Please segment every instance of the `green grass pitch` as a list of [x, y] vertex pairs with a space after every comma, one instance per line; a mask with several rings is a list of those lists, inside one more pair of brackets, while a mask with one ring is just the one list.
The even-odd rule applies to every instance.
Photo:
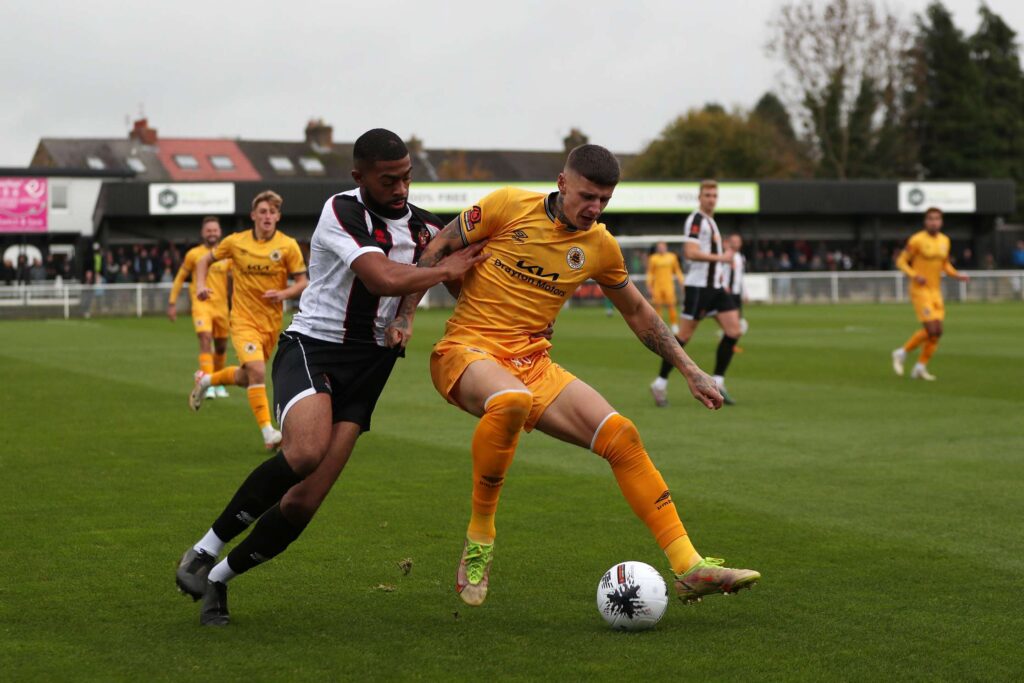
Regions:
[[[755, 590], [686, 607], [675, 600], [656, 630], [636, 635], [610, 632], [594, 608], [595, 584], [606, 569], [622, 559], [642, 560], [667, 571], [664, 557], [619, 494], [607, 465], [594, 455], [536, 433], [524, 437], [503, 494], [491, 594], [483, 608], [464, 607], [451, 588], [468, 512], [472, 419], [443, 402], [430, 385], [426, 358], [446, 318], [443, 311], [421, 311], [408, 357], [400, 362], [352, 461], [314, 523], [288, 552], [231, 584], [232, 626], [219, 631], [199, 628], [196, 605], [175, 592], [171, 573], [183, 549], [201, 535], [248, 471], [265, 456], [242, 389], [192, 415], [185, 405], [197, 349], [187, 319], [173, 326], [162, 319], [0, 323], [0, 384], [5, 444], [0, 459], [0, 680], [337, 680], [341, 679], [776, 680], [1020, 680], [1024, 660], [1024, 306], [1011, 304], [950, 305], [945, 339], [931, 365], [936, 384], [896, 378], [888, 354], [918, 326], [909, 306], [751, 307], [751, 329], [731, 369], [729, 388], [740, 405], [712, 413], [688, 397], [682, 378], [673, 379], [668, 409], [655, 409], [646, 388], [658, 364], [620, 321], [594, 309], [567, 311], [557, 323], [554, 356], [634, 420], [671, 489], [698, 550], [764, 574]], [[709, 321], [687, 350], [710, 370], [716, 339]], [[405, 576], [396, 564], [409, 558], [413, 569]]]

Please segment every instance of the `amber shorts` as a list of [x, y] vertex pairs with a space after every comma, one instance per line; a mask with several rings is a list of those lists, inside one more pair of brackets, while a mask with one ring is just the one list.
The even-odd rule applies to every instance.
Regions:
[[227, 310], [223, 311], [207, 306], [201, 304], [197, 304], [192, 306], [192, 317], [194, 329], [196, 334], [203, 333], [209, 333], [213, 338], [222, 339], [228, 337], [229, 327]]
[[267, 331], [245, 324], [233, 323], [230, 328], [232, 344], [235, 350], [239, 363], [243, 365], [250, 362], [267, 362], [272, 354], [277, 342], [278, 330]]
[[939, 321], [943, 321], [945, 316], [944, 302], [940, 292], [916, 292], [911, 294], [911, 300], [918, 318], [920, 322]]
[[524, 427], [525, 431], [531, 431], [545, 410], [576, 377], [551, 360], [546, 350], [525, 357], [511, 359], [499, 358], [481, 349], [443, 340], [435, 346], [430, 361], [431, 378], [436, 389], [444, 398], [454, 405], [459, 405], [451, 395], [452, 389], [470, 364], [477, 361], [488, 360], [496, 363], [515, 377], [527, 387], [533, 396], [533, 405]]

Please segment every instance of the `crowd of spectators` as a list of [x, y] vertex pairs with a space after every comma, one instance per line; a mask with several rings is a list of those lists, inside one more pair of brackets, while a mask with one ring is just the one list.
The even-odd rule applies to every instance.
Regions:
[[[804, 239], [789, 242], [775, 241], [759, 243], [756, 249], [747, 244], [748, 269], [752, 272], [801, 272], [893, 269], [902, 244], [897, 242], [883, 245], [880, 263], [876, 263], [859, 248], [847, 245], [829, 245], [822, 241], [814, 245]], [[89, 284], [114, 283], [172, 283], [185, 251], [192, 245], [169, 243], [156, 244], [115, 245], [103, 250], [98, 243], [93, 246], [93, 253], [84, 259], [81, 280]], [[0, 284], [24, 284], [59, 279], [75, 279], [78, 275], [67, 260], [49, 253], [43, 260], [22, 255], [14, 262], [5, 259], [0, 270]], [[958, 251], [952, 259], [957, 268], [976, 269], [995, 269], [997, 265], [992, 253], [976, 258], [969, 246]], [[1012, 253], [1010, 266], [1024, 269], [1024, 240], [1020, 240]], [[636, 273], [643, 270], [644, 254], [637, 251], [629, 261]]]

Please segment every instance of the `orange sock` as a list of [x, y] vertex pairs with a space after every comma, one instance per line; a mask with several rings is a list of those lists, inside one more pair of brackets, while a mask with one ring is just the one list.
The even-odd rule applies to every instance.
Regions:
[[521, 431], [528, 417], [532, 404], [532, 395], [526, 390], [507, 390], [492, 395], [485, 403], [484, 413], [477, 426], [472, 439], [473, 477], [472, 513], [467, 535], [470, 540], [480, 543], [493, 543], [496, 534], [494, 519], [505, 474], [511, 464]]
[[220, 369], [211, 375], [211, 385], [215, 386], [226, 385], [236, 385], [236, 371], [239, 369], [238, 366], [231, 366]]
[[671, 305], [667, 307], [668, 309], [668, 314], [670, 325], [676, 325], [678, 322], [678, 314], [676, 305]]
[[923, 329], [918, 329], [908, 340], [903, 347], [904, 351], [909, 353], [915, 349], [927, 340], [928, 340], [928, 333]]
[[267, 425], [271, 424], [271, 419], [268, 399], [266, 393], [265, 384], [248, 385], [247, 394], [251, 409], [258, 424], [261, 428]]
[[226, 353], [213, 353], [213, 372], [216, 372], [224, 368], [226, 363]]
[[681, 545], [675, 542], [686, 536], [686, 531], [679, 517], [666, 483], [652, 462], [643, 445], [635, 425], [628, 419], [617, 413], [611, 413], [598, 429], [591, 445], [591, 450], [606, 459], [611, 466], [621, 491], [637, 516], [647, 525], [660, 547], [667, 552], [670, 547], [673, 551], [669, 560], [675, 573], [683, 573], [695, 562], [692, 556], [699, 558], [688, 539]]
[[939, 337], [929, 338], [925, 343], [919, 357], [918, 362], [923, 365], [926, 365], [936, 350], [939, 342]]
[[213, 354], [200, 352], [199, 355], [199, 366], [201, 371], [205, 374], [212, 375], [214, 370], [213, 367], [214, 363]]

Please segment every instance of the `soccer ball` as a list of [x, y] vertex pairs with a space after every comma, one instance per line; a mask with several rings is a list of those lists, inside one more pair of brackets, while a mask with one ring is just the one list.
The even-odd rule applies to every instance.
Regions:
[[615, 630], [638, 631], [649, 629], [659, 622], [665, 612], [668, 602], [668, 589], [663, 577], [656, 569], [644, 563], [635, 561], [627, 561], [614, 566], [603, 575], [597, 587], [597, 607], [605, 621]]

